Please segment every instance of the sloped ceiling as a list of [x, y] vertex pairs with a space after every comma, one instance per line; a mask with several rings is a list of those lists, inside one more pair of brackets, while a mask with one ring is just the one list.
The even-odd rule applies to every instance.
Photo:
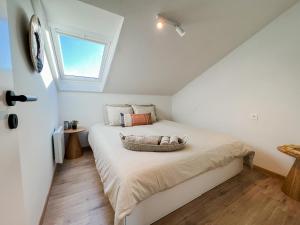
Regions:
[[[116, 93], [172, 95], [181, 89], [189, 82], [202, 73], [234, 49], [244, 42], [287, 9], [297, 2], [297, 0], [175, 0], [81, 0], [87, 3], [119, 14], [125, 17], [124, 23], [108, 80], [104, 91]], [[162, 30], [156, 30], [155, 17], [157, 13], [162, 13], [180, 22], [186, 31], [186, 35], [182, 38], [178, 36], [174, 29], [169, 26]]]

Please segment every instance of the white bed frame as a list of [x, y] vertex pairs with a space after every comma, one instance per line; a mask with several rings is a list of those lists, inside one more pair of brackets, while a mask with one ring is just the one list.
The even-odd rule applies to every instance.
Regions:
[[235, 159], [226, 166], [220, 167], [202, 174], [176, 186], [172, 188], [156, 194], [138, 204], [131, 214], [125, 218], [124, 225], [149, 225], [172, 212], [193, 200], [208, 191], [220, 184], [233, 177], [241, 172], [243, 168], [243, 159]]

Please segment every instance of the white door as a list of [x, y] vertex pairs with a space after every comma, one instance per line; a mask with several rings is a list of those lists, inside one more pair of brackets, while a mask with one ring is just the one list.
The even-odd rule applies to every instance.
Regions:
[[7, 116], [15, 111], [15, 107], [8, 107], [5, 103], [5, 90], [14, 90], [12, 70], [9, 37], [8, 22], [6, 0], [0, 0], [0, 225], [25, 225], [23, 194], [22, 191], [22, 179], [21, 175], [19, 154], [18, 145], [17, 129], [13, 130], [8, 128]]

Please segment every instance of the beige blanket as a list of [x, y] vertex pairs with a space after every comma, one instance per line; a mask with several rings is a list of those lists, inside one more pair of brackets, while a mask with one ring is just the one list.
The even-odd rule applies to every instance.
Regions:
[[[94, 152], [95, 159], [97, 168], [104, 186], [104, 190], [110, 201], [115, 211], [115, 216], [114, 225], [121, 225], [125, 217], [130, 214], [137, 204], [154, 194], [170, 188], [191, 178], [205, 172], [227, 164], [237, 157], [243, 157], [249, 155], [251, 149], [245, 145], [230, 136], [202, 129], [196, 129], [177, 123], [165, 120], [157, 122], [152, 125], [131, 127], [111, 127], [100, 124], [92, 126], [89, 133], [89, 142]], [[189, 137], [188, 143], [185, 149], [180, 151], [163, 153], [164, 152], [140, 152], [130, 151], [123, 148], [119, 135], [120, 132], [126, 135], [166, 135], [183, 136], [185, 135]], [[253, 153], [248, 159], [248, 163], [252, 161]]]

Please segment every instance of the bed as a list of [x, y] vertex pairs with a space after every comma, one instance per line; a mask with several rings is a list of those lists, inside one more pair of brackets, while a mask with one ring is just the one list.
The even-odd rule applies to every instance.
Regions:
[[[156, 122], [152, 125], [129, 127], [107, 126], [103, 124], [96, 124], [89, 129], [89, 142], [94, 154], [97, 169], [104, 186], [104, 191], [108, 198], [115, 212], [114, 225], [149, 225], [171, 212], [216, 186], [241, 172], [243, 168], [243, 161], [251, 163], [254, 153], [250, 147], [227, 135], [203, 129], [197, 129], [178, 123], [165, 120]], [[174, 135], [181, 136], [185, 135], [189, 137], [188, 144], [184, 150], [172, 152], [137, 152], [124, 149], [119, 136], [120, 132], [126, 135]]]

